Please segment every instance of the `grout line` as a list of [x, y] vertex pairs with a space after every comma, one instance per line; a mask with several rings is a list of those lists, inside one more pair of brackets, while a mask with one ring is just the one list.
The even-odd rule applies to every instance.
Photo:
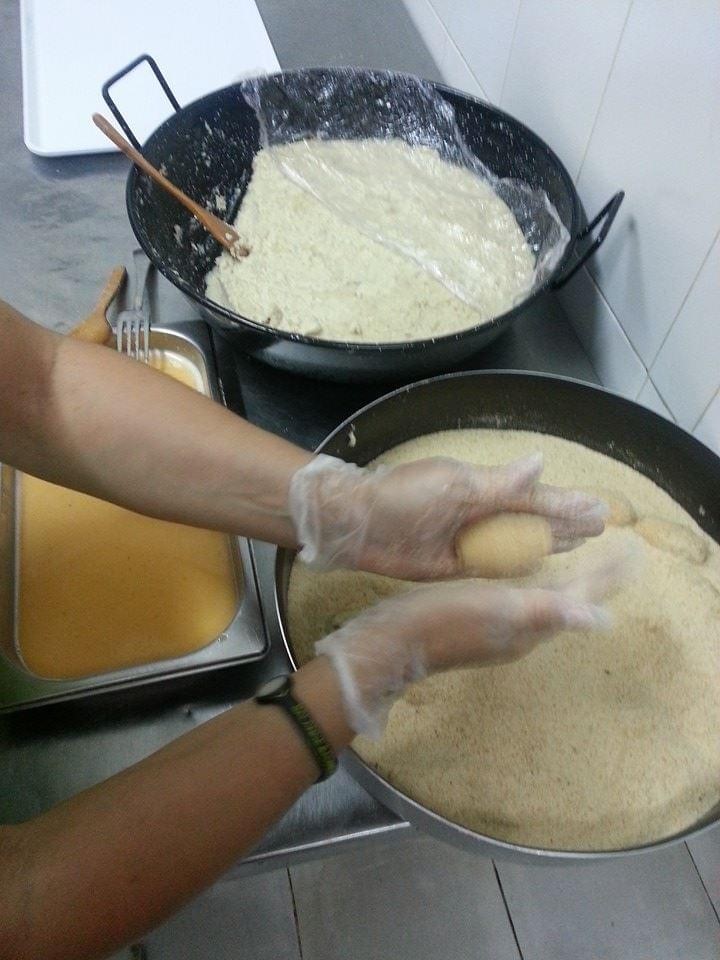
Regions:
[[[492, 103], [484, 88], [456, 43], [447, 25], [437, 11], [430, 0], [420, 0], [420, 2], [425, 2], [434, 17], [437, 21], [437, 25], [444, 35], [445, 43], [451, 45], [458, 58], [462, 61], [462, 63], [479, 88], [483, 97], [487, 103]], [[405, 4], [406, 9], [431, 56], [435, 59], [433, 54], [419, 27], [415, 24], [409, 6]], [[444, 82], [448, 83], [446, 72], [436, 60], [439, 71], [443, 77]]]
[[418, 7], [422, 6], [426, 11], [428, 16], [435, 21], [433, 35], [439, 30], [442, 39], [447, 43], [448, 33], [447, 28], [430, 0], [401, 0], [404, 9], [420, 38], [435, 64], [443, 82], [447, 82], [441, 59], [444, 55], [444, 51], [433, 51], [433, 42], [427, 39], [428, 32], [421, 24], [424, 20], [423, 14], [418, 16]]
[[661, 391], [654, 380], [652, 374], [648, 371], [648, 379], [660, 398], [666, 409], [672, 418], [673, 421], [677, 423], [677, 420], [675, 415], [671, 408], [670, 404], [667, 402]]
[[[586, 357], [596, 379], [596, 383], [602, 387], [606, 387], [590, 355], [582, 342], [582, 341], [573, 325], [573, 331]], [[572, 321], [569, 321], [571, 325], [572, 327]]]
[[578, 332], [574, 323], [557, 294], [554, 294], [557, 308], [561, 311], [571, 328], [573, 333], [577, 340], [589, 364], [596, 379], [597, 384], [604, 386], [603, 382], [596, 367], [592, 357], [586, 348]]
[[649, 372], [646, 367], [646, 375], [644, 380], [632, 399], [636, 402], [640, 402], [639, 399], [641, 394], [645, 388], [650, 379]]
[[625, 19], [622, 26], [600, 99], [595, 117], [589, 134], [587, 140], [585, 148], [575, 179], [575, 183], [578, 183], [588, 154], [591, 141], [595, 131], [605, 98], [610, 81], [616, 62], [627, 25], [633, 6], [635, 0], [630, 0]]
[[677, 419], [669, 404], [658, 387], [653, 378], [652, 374], [648, 370], [648, 380], [657, 393], [670, 416], [675, 423], [677, 423]]
[[693, 433], [698, 427], [709, 409], [717, 397], [720, 396], [720, 386], [713, 394], [703, 409], [698, 418], [695, 422], [691, 430]]
[[496, 880], [514, 940], [520, 960], [524, 960], [524, 956], [522, 951], [517, 933], [511, 914], [505, 893], [496, 863], [493, 860], [491, 861]]
[[619, 317], [614, 312], [610, 304], [599, 285], [595, 280], [591, 272], [586, 266], [581, 269], [584, 270], [595, 288], [607, 309], [619, 326], [627, 342], [645, 371], [647, 376], [649, 376], [649, 368], [645, 363], [632, 342]]
[[293, 913], [293, 917], [295, 926], [296, 936], [299, 958], [303, 960], [303, 952], [300, 931], [297, 907], [293, 885], [290, 869], [286, 868], [287, 877], [290, 889]]
[[699, 277], [707, 262], [720, 235], [720, 229], [718, 229], [711, 242], [706, 253], [702, 259], [686, 293], [683, 298], [673, 319], [650, 365], [650, 369], [657, 360], [685, 305], [696, 284]]
[[523, 0], [518, 0], [515, 20], [510, 44], [508, 49], [508, 53], [501, 88], [500, 96], [497, 102], [497, 106], [501, 106], [503, 102], [504, 93], [506, 85], [512, 53], [516, 37], [520, 16], [521, 9]]
[[452, 35], [444, 24], [442, 20], [440, 20], [446, 33], [448, 42], [452, 46], [458, 57], [473, 78], [477, 84], [485, 100], [489, 104], [493, 103], [476, 75], [468, 63], [460, 48], [456, 43]]
[[684, 844], [692, 862], [704, 891], [707, 897], [711, 908], [719, 924], [720, 924], [720, 916], [710, 895], [702, 875], [698, 867], [692, 852], [687, 842]]

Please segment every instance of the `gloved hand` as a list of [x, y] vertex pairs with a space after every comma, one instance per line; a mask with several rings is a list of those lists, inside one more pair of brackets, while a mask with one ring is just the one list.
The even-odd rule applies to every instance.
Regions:
[[376, 738], [383, 732], [389, 708], [407, 685], [435, 672], [463, 667], [496, 664], [519, 658], [530, 652], [537, 643], [565, 630], [595, 630], [609, 626], [609, 615], [595, 603], [628, 575], [628, 566], [613, 556], [582, 575], [553, 589], [522, 588], [468, 581], [416, 588], [383, 601], [365, 611], [316, 644], [316, 653], [330, 658], [339, 677], [345, 713], [352, 730]]
[[408, 580], [446, 579], [462, 575], [454, 545], [459, 529], [499, 512], [522, 512], [538, 514], [548, 518], [551, 528], [553, 553], [574, 548], [586, 538], [603, 533], [606, 508], [599, 500], [577, 491], [543, 485], [538, 482], [544, 463], [539, 454], [499, 467], [482, 467], [447, 458], [424, 459], [395, 467], [362, 468], [322, 454], [295, 473], [290, 484], [289, 505], [303, 561], [317, 569], [340, 567], [359, 569]]

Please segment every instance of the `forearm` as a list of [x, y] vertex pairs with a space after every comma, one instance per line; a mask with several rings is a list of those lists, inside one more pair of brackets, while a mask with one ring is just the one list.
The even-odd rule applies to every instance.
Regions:
[[[101, 957], [151, 928], [226, 871], [260, 839], [267, 829], [317, 777], [315, 762], [295, 728], [278, 707], [244, 704], [203, 725], [129, 770], [63, 804], [29, 824], [10, 828], [0, 854], [0, 958], [18, 960], [43, 956], [44, 960]], [[341, 750], [353, 736], [345, 721], [334, 671], [325, 658], [320, 658], [296, 674], [296, 691], [336, 750]]]
[[[291, 546], [295, 545], [294, 531], [287, 513], [287, 493], [292, 474], [310, 459], [311, 454], [255, 427], [192, 390], [109, 349], [49, 334], [0, 303], [0, 346], [5, 354], [0, 399], [0, 457], [25, 471], [152, 516], [249, 535]], [[28, 369], [33, 371], [32, 382], [26, 382]]]

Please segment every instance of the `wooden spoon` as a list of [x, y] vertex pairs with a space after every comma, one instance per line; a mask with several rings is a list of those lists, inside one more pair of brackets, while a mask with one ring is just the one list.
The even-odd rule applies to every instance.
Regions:
[[242, 243], [236, 230], [191, 199], [161, 173], [137, 150], [100, 114], [94, 113], [92, 119], [95, 124], [127, 157], [186, 208], [217, 241], [233, 256], [238, 259], [246, 257], [250, 251], [248, 247]]
[[112, 334], [112, 330], [106, 316], [107, 311], [125, 281], [127, 275], [124, 266], [119, 266], [114, 268], [95, 306], [88, 316], [70, 332], [70, 336], [76, 339], [106, 345]]

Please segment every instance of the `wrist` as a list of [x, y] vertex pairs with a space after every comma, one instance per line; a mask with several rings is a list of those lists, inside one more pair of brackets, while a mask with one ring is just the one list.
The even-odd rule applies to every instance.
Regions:
[[[235, 532], [293, 549], [299, 546], [288, 506], [289, 492], [293, 476], [314, 459], [311, 453], [273, 437], [273, 447], [269, 450], [259, 449], [255, 455], [251, 444], [241, 436], [231, 447], [232, 461], [225, 472], [228, 482], [224, 490], [220, 491], [220, 500], [227, 503], [227, 512], [231, 519], [225, 526]], [[241, 421], [242, 430], [246, 430], [248, 425]]]
[[406, 686], [426, 675], [424, 652], [421, 645], [415, 642], [411, 629], [407, 631], [399, 618], [393, 617], [391, 623], [386, 623], [384, 616], [374, 616], [375, 610], [370, 610], [355, 621], [351, 621], [316, 644], [316, 651], [329, 659], [336, 674], [345, 715], [349, 725], [355, 732], [376, 739], [381, 737], [391, 705], [402, 693]]
[[350, 743], [355, 734], [348, 724], [342, 699], [339, 679], [333, 666], [328, 657], [320, 656], [301, 668], [294, 676], [293, 684], [296, 696], [308, 710], [313, 719], [322, 730], [333, 750], [338, 753]]
[[321, 569], [337, 566], [354, 567], [359, 547], [357, 533], [362, 528], [367, 510], [362, 493], [367, 470], [334, 457], [320, 454], [293, 475], [289, 486], [288, 507], [298, 544], [302, 548], [300, 556], [307, 565]]
[[[253, 505], [258, 513], [291, 520], [289, 503], [291, 487], [295, 476], [314, 461], [313, 453], [290, 444], [284, 444], [273, 451], [272, 469], [268, 469], [267, 463], [257, 462], [255, 478], [252, 485], [252, 499]], [[246, 447], [238, 453], [238, 472], [240, 476], [247, 475], [247, 464], [248, 454]]]

